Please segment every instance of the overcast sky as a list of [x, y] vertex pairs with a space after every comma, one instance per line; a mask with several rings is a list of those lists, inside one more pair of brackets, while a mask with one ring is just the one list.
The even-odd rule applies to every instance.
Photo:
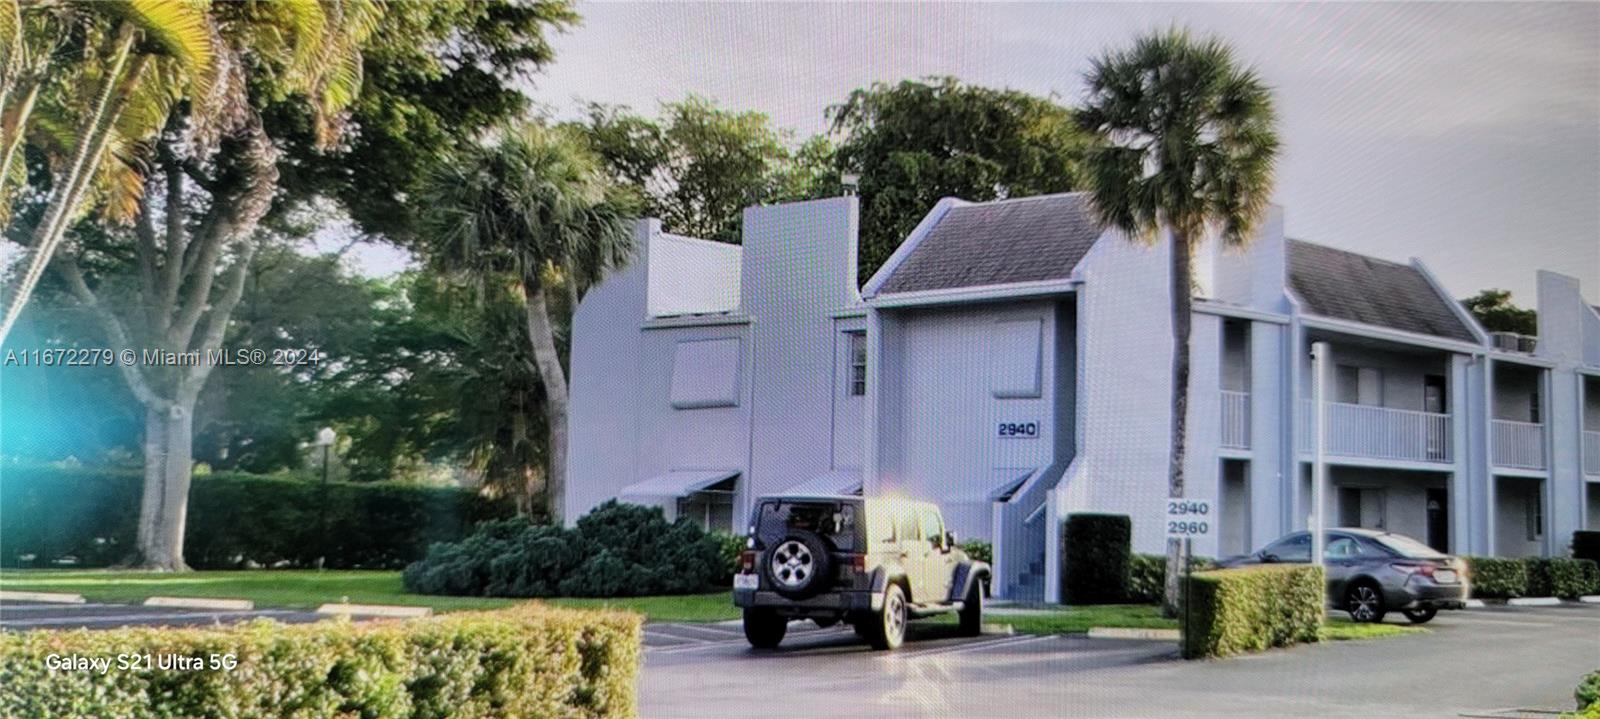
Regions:
[[1512, 289], [1523, 304], [1533, 304], [1534, 270], [1544, 268], [1579, 277], [1590, 300], [1600, 302], [1600, 3], [1568, 4], [1199, 5], [1089, 4], [954, 5], [584, 4], [584, 25], [556, 39], [556, 62], [536, 82], [532, 95], [561, 115], [571, 115], [582, 99], [625, 104], [653, 113], [658, 103], [697, 92], [732, 108], [759, 110], [800, 137], [825, 130], [824, 108], [868, 83], [942, 74], [985, 85], [1009, 87], [1078, 103], [1088, 58], [1148, 30], [1176, 23], [1226, 38], [1275, 90], [1284, 141], [1275, 200], [1285, 207], [1289, 235], [1401, 261], [1421, 256], [1459, 297], [1490, 286]]

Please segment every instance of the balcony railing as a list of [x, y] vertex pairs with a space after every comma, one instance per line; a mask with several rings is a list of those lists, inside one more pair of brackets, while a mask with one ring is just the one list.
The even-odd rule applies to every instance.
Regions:
[[[1452, 414], [1341, 403], [1328, 403], [1328, 441], [1326, 452], [1331, 456], [1426, 462], [1450, 462], [1452, 458]], [[1302, 402], [1299, 445], [1302, 452], [1313, 452], [1315, 427], [1311, 401]]]
[[1583, 454], [1584, 470], [1586, 474], [1600, 476], [1600, 431], [1584, 431], [1583, 436]]
[[1491, 424], [1493, 462], [1496, 466], [1503, 467], [1529, 469], [1545, 469], [1544, 434], [1543, 424], [1506, 420], [1493, 420]]
[[1250, 448], [1250, 394], [1246, 392], [1226, 390], [1220, 392], [1221, 416], [1221, 445], [1226, 448], [1245, 449]]

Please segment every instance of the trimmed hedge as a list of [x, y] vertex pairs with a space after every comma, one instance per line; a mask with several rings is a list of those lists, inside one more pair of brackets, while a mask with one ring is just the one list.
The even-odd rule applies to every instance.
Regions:
[[[1133, 554], [1130, 558], [1130, 575], [1125, 596], [1127, 602], [1136, 603], [1158, 604], [1163, 602], [1165, 591], [1166, 559], [1165, 555]], [[1215, 561], [1207, 556], [1190, 555], [1189, 560], [1192, 571], [1197, 572], [1212, 570], [1215, 566]]]
[[706, 592], [731, 581], [729, 543], [684, 519], [668, 524], [661, 509], [620, 503], [612, 499], [578, 520], [574, 529], [532, 524], [518, 518], [485, 523], [461, 542], [434, 544], [423, 559], [408, 566], [402, 576], [407, 590], [415, 593], [476, 596], [531, 597], [569, 596], [612, 597]]
[[1465, 558], [1468, 564], [1469, 581], [1473, 598], [1507, 599], [1527, 596], [1529, 592], [1529, 576], [1527, 564], [1523, 560], [1491, 557], [1471, 556]]
[[1184, 658], [1217, 657], [1318, 640], [1324, 614], [1324, 576], [1321, 566], [1265, 565], [1241, 568], [1208, 571], [1195, 574], [1186, 582], [1184, 596], [1188, 625], [1182, 649]]
[[1593, 561], [1564, 558], [1529, 558], [1525, 560], [1529, 578], [1529, 595], [1539, 597], [1555, 597], [1571, 599], [1585, 595], [1600, 592], [1600, 588], [1592, 585], [1596, 570]]
[[[440, 719], [504, 717], [631, 717], [637, 714], [636, 682], [640, 660], [641, 619], [632, 613], [554, 609], [531, 605], [496, 612], [464, 613], [407, 622], [328, 622], [290, 627], [266, 619], [222, 629], [131, 628], [102, 631], [0, 633], [0, 716], [187, 717], [421, 718]], [[45, 659], [51, 655], [109, 658], [110, 671], [52, 671]], [[161, 669], [161, 657], [197, 657], [204, 669]], [[119, 668], [118, 655], [148, 655], [156, 667]], [[211, 660], [232, 653], [237, 663], [231, 670], [210, 668]]]
[[1063, 547], [1063, 598], [1067, 604], [1094, 604], [1117, 603], [1124, 601], [1130, 577], [1131, 521], [1127, 515], [1095, 514], [1072, 514], [1067, 517], [1062, 535]]
[[[320, 562], [327, 568], [397, 569], [424, 556], [430, 543], [460, 539], [479, 521], [510, 516], [515, 510], [509, 502], [489, 500], [470, 490], [384, 483], [322, 483], [310, 479], [225, 473], [196, 476], [191, 486], [184, 560], [197, 569], [236, 568], [247, 565], [310, 567]], [[142, 476], [137, 470], [76, 469], [9, 465], [0, 469], [0, 566], [51, 566], [54, 560], [71, 556], [83, 567], [105, 566], [126, 558], [134, 544]]]

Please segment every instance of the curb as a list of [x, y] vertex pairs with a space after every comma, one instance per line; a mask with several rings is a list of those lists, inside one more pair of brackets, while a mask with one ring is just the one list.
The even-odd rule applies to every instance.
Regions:
[[1579, 598], [1578, 602], [1592, 604], [1600, 604], [1600, 595], [1587, 595]]
[[1533, 598], [1518, 598], [1508, 599], [1506, 603], [1510, 606], [1558, 606], [1562, 604], [1562, 600], [1555, 597], [1535, 597]]
[[253, 601], [241, 599], [226, 599], [212, 598], [155, 596], [147, 598], [142, 606], [155, 607], [203, 609], [229, 611], [249, 611], [254, 609]]
[[999, 635], [1008, 636], [1016, 634], [1014, 627], [1008, 624], [998, 624], [982, 623], [980, 629], [980, 635], [987, 636]]
[[56, 603], [63, 604], [84, 604], [87, 600], [81, 595], [77, 594], [21, 591], [0, 591], [0, 602]]
[[1091, 638], [1108, 639], [1123, 639], [1169, 641], [1178, 641], [1181, 637], [1178, 629], [1149, 629], [1102, 627], [1093, 627], [1088, 630], [1087, 636]]
[[338, 603], [330, 603], [319, 606], [316, 610], [317, 614], [374, 617], [411, 618], [428, 617], [433, 611], [428, 607], [391, 605], [373, 605]]
[[1469, 609], [1481, 609], [1487, 606], [1483, 600], [1477, 599], [1469, 599], [1465, 601], [1465, 607]]

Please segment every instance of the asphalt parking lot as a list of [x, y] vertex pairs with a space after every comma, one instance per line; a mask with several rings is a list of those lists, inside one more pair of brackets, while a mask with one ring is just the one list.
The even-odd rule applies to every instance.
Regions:
[[653, 625], [649, 627], [641, 693], [642, 714], [653, 718], [778, 714], [789, 716], [1222, 717], [1547, 717], [1572, 708], [1572, 691], [1582, 673], [1600, 666], [1600, 605], [1485, 609], [1441, 614], [1426, 635], [1303, 646], [1224, 660], [1185, 662], [1172, 642], [1092, 639], [1079, 635], [955, 637], [949, 627], [914, 625], [910, 641], [897, 653], [872, 652], [847, 629], [820, 630], [796, 623], [778, 651], [757, 651], [746, 647], [737, 625]]
[[256, 609], [244, 611], [228, 611], [97, 603], [77, 604], [15, 603], [8, 602], [0, 605], [0, 630], [21, 631], [39, 629], [73, 629], [77, 628], [104, 629], [122, 626], [206, 626], [235, 623], [257, 618], [267, 618], [286, 623], [304, 623], [328, 618], [315, 612], [275, 609]]

